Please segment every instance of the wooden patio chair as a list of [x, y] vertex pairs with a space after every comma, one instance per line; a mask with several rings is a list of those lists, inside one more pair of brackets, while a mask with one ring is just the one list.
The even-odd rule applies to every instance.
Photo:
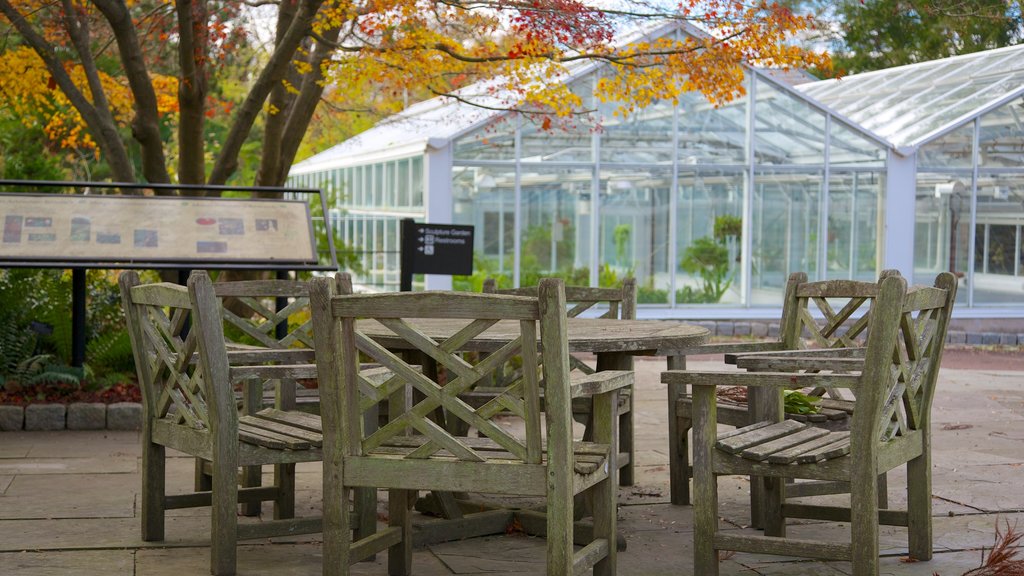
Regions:
[[[907, 526], [910, 556], [918, 561], [932, 558], [930, 432], [930, 409], [956, 289], [956, 278], [950, 273], [939, 274], [934, 287], [914, 287], [908, 291], [905, 280], [897, 276], [887, 277], [879, 284], [862, 284], [862, 295], [874, 296], [863, 357], [827, 357], [812, 355], [769, 358], [765, 355], [741, 364], [756, 369], [759, 363], [780, 372], [698, 372], [670, 371], [663, 374], [663, 382], [694, 387], [694, 564], [697, 575], [718, 575], [718, 549], [852, 561], [854, 576], [878, 575], [878, 524]], [[849, 432], [834, 432], [781, 418], [781, 391], [786, 388], [819, 386], [850, 389], [856, 400]], [[751, 535], [719, 530], [717, 476], [734, 474], [761, 476], [765, 491], [765, 535]], [[762, 387], [775, 399], [774, 417], [718, 436], [715, 394], [716, 386]], [[806, 478], [849, 483], [850, 507], [786, 503], [784, 478]], [[787, 515], [851, 522], [851, 543], [785, 539]], [[907, 463], [908, 510], [878, 509], [878, 475]]]
[[[863, 283], [838, 280], [809, 283], [805, 272], [790, 274], [785, 291], [778, 340], [770, 342], [751, 342], [703, 345], [673, 352], [669, 359], [669, 370], [686, 369], [686, 355], [709, 354], [723, 354], [727, 363], [734, 363], [737, 356], [746, 354], [790, 352], [807, 356], [807, 344], [826, 350], [844, 349], [844, 352], [825, 352], [831, 356], [842, 354], [855, 356], [863, 353], [864, 338], [870, 317], [870, 306], [873, 296], [861, 293]], [[691, 504], [690, 491], [691, 468], [688, 437], [694, 416], [692, 398], [684, 386], [670, 385], [668, 390], [669, 410], [670, 500], [673, 504], [686, 505]], [[810, 393], [826, 397], [819, 404], [821, 412], [807, 417], [793, 417], [827, 428], [848, 428], [852, 404], [842, 391], [818, 389]], [[757, 421], [757, 405], [765, 398], [761, 390], [749, 389], [747, 402], [720, 401], [716, 412], [719, 424], [741, 427]], [[792, 497], [845, 491], [842, 486], [809, 485], [790, 488]], [[756, 488], [752, 490], [752, 525], [762, 527], [758, 503], [761, 494]], [[880, 477], [880, 497], [883, 508], [886, 496], [885, 475]], [[898, 271], [885, 270], [879, 279], [899, 275]]]
[[[277, 501], [291, 496], [283, 486], [238, 487], [238, 468], [322, 461], [320, 418], [306, 413], [269, 408], [248, 414], [239, 410], [234, 389], [249, 380], [316, 378], [315, 364], [261, 365], [266, 362], [288, 362], [289, 358], [279, 350], [262, 351], [258, 365], [249, 357], [257, 352], [241, 352], [230, 360], [246, 365], [231, 365], [223, 328], [223, 313], [213, 285], [205, 272], [193, 272], [186, 287], [165, 283], [141, 285], [135, 271], [122, 273], [119, 284], [143, 400], [143, 451], [141, 512], [143, 541], [158, 541], [164, 538], [165, 510], [204, 506], [211, 506], [211, 574], [226, 575], [235, 573], [237, 540], [322, 531], [320, 518], [286, 519], [239, 525], [237, 514], [238, 503]], [[165, 452], [168, 447], [211, 462], [212, 480], [211, 490], [177, 495], [166, 494]], [[364, 531], [373, 529], [364, 514], [355, 522]]]
[[[576, 317], [596, 307], [604, 310], [597, 318], [632, 320], [636, 318], [637, 301], [635, 278], [629, 277], [624, 280], [622, 286], [617, 288], [596, 288], [580, 286], [566, 286], [567, 317]], [[618, 461], [620, 468], [619, 483], [623, 486], [631, 486], [634, 482], [634, 463], [635, 459], [633, 409], [633, 391], [631, 387], [620, 394], [619, 421], [620, 452]], [[487, 278], [483, 285], [483, 293], [490, 293], [537, 297], [538, 286], [523, 287], [512, 289], [498, 289], [494, 278]], [[609, 369], [632, 369], [632, 366], [591, 366], [577, 357], [570, 355], [571, 369], [592, 375], [595, 371]], [[581, 398], [574, 401], [574, 419], [586, 425], [590, 419], [590, 398]]]
[[[547, 569], [549, 574], [579, 574], [592, 567], [599, 574], [615, 574], [616, 554], [616, 419], [614, 415], [618, 391], [632, 383], [631, 371], [605, 371], [570, 379], [564, 291], [560, 280], [542, 280], [537, 298], [467, 293], [425, 292], [338, 296], [331, 281], [315, 278], [311, 292], [324, 421], [325, 566], [347, 567], [353, 554], [375, 541], [389, 543], [389, 574], [410, 575], [412, 536], [409, 511], [416, 490], [459, 491], [546, 497], [547, 507]], [[342, 504], [354, 487], [388, 488], [388, 527], [371, 538], [351, 541], [348, 513]], [[440, 383], [362, 333], [360, 325], [371, 320], [381, 323], [403, 340], [401, 350], [417, 349], [446, 369], [449, 376]], [[508, 384], [500, 395], [476, 409], [463, 401], [458, 395], [488, 378], [516, 354], [523, 358], [522, 378]], [[520, 336], [485, 358], [458, 355], [459, 348], [502, 319], [518, 329]], [[573, 496], [588, 490], [593, 494], [594, 540], [578, 551], [573, 551]], [[594, 397], [594, 442], [573, 441], [570, 399], [584, 395]], [[435, 342], [414, 327], [418, 318], [445, 318], [465, 326], [443, 342]], [[379, 386], [360, 379], [357, 372], [360, 353], [371, 358], [395, 375]], [[439, 407], [470, 425], [481, 437], [455, 436], [431, 418]], [[385, 403], [389, 422], [374, 432], [360, 427], [361, 415]], [[523, 421], [523, 434], [512, 434], [494, 420], [504, 414], [513, 414]], [[437, 521], [431, 531], [464, 530], [466, 519]], [[539, 405], [542, 381], [545, 395], [544, 412]]]
[[[220, 300], [230, 299], [230, 304], [221, 306], [228, 349], [240, 352], [250, 347], [280, 350], [282, 360], [290, 364], [313, 364], [313, 350], [312, 324], [309, 315], [308, 282], [296, 280], [249, 280], [214, 283], [214, 292]], [[267, 407], [288, 411], [298, 410], [314, 414], [319, 414], [319, 396], [316, 388], [308, 388], [294, 378], [250, 380], [243, 388], [241, 399], [242, 414], [251, 415]], [[294, 494], [295, 464], [279, 464], [274, 467], [274, 485], [279, 486], [284, 496], [274, 500], [274, 519], [294, 518]], [[195, 488], [197, 492], [211, 490], [211, 467], [208, 461], [197, 458]], [[242, 470], [241, 483], [242, 487], [256, 487], [262, 484], [262, 467], [254, 466]], [[243, 507], [246, 516], [257, 516], [260, 512], [260, 502], [250, 502]], [[338, 273], [334, 279], [340, 283], [343, 277]]]

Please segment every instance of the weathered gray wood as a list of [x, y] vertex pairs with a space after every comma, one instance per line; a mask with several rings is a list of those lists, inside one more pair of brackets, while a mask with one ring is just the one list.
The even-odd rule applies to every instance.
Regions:
[[825, 387], [848, 388], [855, 388], [859, 385], [860, 379], [859, 375], [845, 374], [823, 374], [752, 372], [748, 373], [734, 372], [701, 372], [667, 371], [662, 373], [662, 382], [667, 384], [674, 383], [682, 385], [743, 386], [758, 387], [785, 388], [806, 388], [820, 386]]
[[796, 447], [808, 442], [830, 434], [826, 429], [813, 428], [805, 428], [779, 438], [746, 448], [741, 453], [741, 457], [757, 460], [764, 460], [778, 452]]
[[[602, 494], [600, 530], [614, 532], [616, 455], [610, 447], [616, 440], [617, 389], [631, 385], [630, 374], [607, 374], [577, 385], [577, 391], [595, 395], [595, 433], [605, 441], [597, 443], [573, 442], [565, 300], [560, 281], [542, 281], [537, 298], [455, 294], [397, 294], [382, 298], [333, 294], [328, 283], [316, 280], [311, 288], [317, 367], [321, 382], [325, 500], [346, 500], [347, 493], [358, 487], [389, 488], [391, 527], [403, 528], [403, 540], [389, 547], [389, 573], [410, 573], [412, 534], [407, 522], [408, 491], [431, 490], [547, 496], [549, 574], [569, 574], [593, 563], [603, 573], [614, 572], [614, 551], [607, 551], [609, 538], [595, 533], [595, 543], [584, 555], [572, 554], [573, 495], [591, 487]], [[344, 573], [354, 550], [345, 535], [349, 528], [336, 507], [325, 501], [325, 565], [337, 566]], [[500, 369], [513, 354], [522, 355], [524, 376], [475, 409], [458, 396], [478, 384], [494, 384], [489, 372]], [[456, 355], [492, 323], [479, 320], [501, 320], [501, 333], [508, 336], [481, 359], [465, 359]], [[359, 352], [369, 355], [400, 378], [374, 381], [359, 377]], [[526, 439], [519, 440], [489, 420], [507, 409], [527, 420]], [[388, 422], [375, 429], [361, 427], [360, 410], [386, 400]], [[462, 534], [478, 522], [465, 516], [430, 529], [440, 535]], [[442, 418], [465, 421], [487, 437], [482, 439], [453, 436]], [[440, 381], [437, 369], [410, 365], [425, 360], [445, 368], [446, 379]], [[443, 322], [447, 333], [440, 335], [429, 325], [432, 318]], [[540, 410], [540, 384], [544, 385], [544, 411]], [[383, 337], [373, 333], [375, 325], [387, 331]], [[437, 416], [439, 406], [445, 409], [444, 417]]]
[[[194, 272], [187, 287], [165, 284], [141, 286], [135, 273], [124, 274], [121, 281], [123, 302], [144, 398], [143, 537], [162, 540], [165, 508], [211, 506], [211, 573], [228, 574], [235, 572], [237, 539], [253, 535], [292, 534], [299, 530], [320, 530], [318, 519], [260, 523], [259, 528], [237, 528], [237, 504], [246, 504], [246, 510], [258, 511], [260, 502], [274, 500], [276, 516], [282, 516], [279, 506], [295, 490], [281, 483], [258, 488], [259, 469], [262, 464], [279, 464], [293, 468], [295, 462], [322, 459], [314, 433], [255, 416], [263, 395], [244, 367], [230, 366], [243, 360], [235, 353], [230, 363], [223, 329], [225, 315], [218, 294], [204, 272]], [[165, 446], [198, 457], [197, 477], [209, 490], [183, 495], [166, 495], [163, 475]], [[244, 386], [242, 417], [240, 422], [231, 369], [240, 369], [248, 383]], [[274, 374], [298, 374], [293, 367], [276, 367]], [[238, 484], [240, 466], [243, 470], [241, 489]], [[308, 368], [301, 376], [310, 376]]]
[[424, 547], [450, 541], [486, 535], [505, 534], [512, 523], [515, 516], [515, 511], [504, 509], [496, 509], [464, 515], [456, 521], [440, 519], [418, 524], [412, 538], [413, 546], [418, 547]]
[[742, 429], [742, 433], [729, 436], [718, 440], [714, 446], [718, 449], [733, 454], [738, 454], [752, 447], [789, 435], [794, 432], [806, 429], [807, 425], [790, 420], [786, 420], [761, 427], [756, 425], [751, 429]]
[[827, 543], [813, 540], [787, 538], [786, 539], [755, 535], [736, 536], [721, 532], [714, 536], [714, 544], [717, 549], [730, 550], [755, 554], [772, 554], [823, 559], [850, 560], [852, 554], [850, 544]]
[[[854, 328], [868, 335], [857, 373], [837, 379], [857, 391], [850, 432], [826, 432], [803, 430], [779, 439], [780, 446], [806, 435], [805, 441], [773, 453], [772, 441], [756, 443], [744, 456], [767, 459], [758, 461], [713, 449], [713, 431], [717, 418], [713, 388], [724, 383], [770, 389], [784, 382], [812, 382], [800, 374], [783, 373], [729, 377], [722, 374], [666, 373], [662, 380], [677, 386], [695, 384], [692, 409], [695, 438], [695, 572], [715, 574], [714, 551], [719, 549], [851, 560], [855, 576], [878, 574], [878, 523], [905, 525], [909, 528], [912, 555], [923, 560], [931, 556], [929, 464], [926, 428], [930, 412], [928, 392], [932, 392], [957, 285], [947, 272], [940, 275], [934, 288], [907, 290], [905, 280], [890, 272], [876, 285], [857, 287], [844, 281], [820, 284], [804, 292], [817, 297], [827, 295], [831, 286], [874, 300], [868, 322], [857, 321]], [[718, 532], [716, 507], [703, 505], [701, 499], [714, 501], [714, 475], [741, 474], [764, 477], [765, 537]], [[787, 516], [847, 520], [852, 524], [849, 546], [770, 537], [785, 534], [782, 519]], [[783, 478], [806, 478], [837, 483], [851, 492], [851, 507], [823, 507], [785, 503]], [[920, 507], [903, 511], [880, 509], [880, 489], [886, 470], [908, 463], [908, 499]], [[770, 433], [771, 425], [726, 438], [722, 445], [735, 453], [745, 435], [752, 443]], [[794, 353], [782, 365], [749, 360], [748, 366], [779, 368], [791, 366], [816, 370], [828, 368], [816, 360], [800, 366]], [[852, 305], [835, 312], [824, 302], [815, 302], [834, 323], [848, 316]], [[784, 323], [784, 339], [797, 336], [799, 323]], [[811, 336], [824, 338], [837, 333], [835, 323]], [[803, 489], [795, 485], [802, 495], [828, 493], [834, 490]], [[848, 363], [837, 362], [832, 369], [849, 369]], [[677, 406], [677, 417], [682, 421], [687, 412]], [[879, 437], [879, 429], [886, 429], [890, 435]]]
[[[843, 431], [829, 434], [827, 430], [823, 430], [819, 428], [810, 429], [825, 432], [813, 438], [782, 450], [773, 453], [767, 456], [768, 462], [775, 464], [787, 464], [795, 462], [799, 456], [816, 451], [828, 446], [847, 440], [849, 436], [849, 431]], [[823, 454], [820, 460], [826, 459]], [[816, 457], [813, 461], [820, 461]]]

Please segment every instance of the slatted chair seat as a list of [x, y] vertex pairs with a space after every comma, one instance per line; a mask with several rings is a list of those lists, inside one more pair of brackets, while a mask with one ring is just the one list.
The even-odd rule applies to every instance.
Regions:
[[[574, 470], [577, 474], [590, 475], [601, 469], [608, 460], [609, 446], [605, 444], [578, 441], [573, 443]], [[494, 463], [519, 463], [516, 455], [510, 452], [504, 447], [489, 438], [476, 438], [468, 437], [459, 441], [472, 449], [485, 460]], [[393, 437], [372, 450], [368, 454], [406, 458], [429, 442], [429, 439], [423, 436]], [[431, 455], [431, 459], [458, 461], [459, 457], [447, 450], [443, 449]], [[548, 463], [546, 446], [542, 450], [541, 466], [546, 466]]]
[[715, 445], [716, 449], [754, 461], [766, 461], [776, 464], [793, 464], [814, 463], [848, 454], [850, 448], [849, 431], [832, 432], [822, 428], [800, 423], [794, 420], [785, 420], [780, 422], [763, 421], [719, 435]]

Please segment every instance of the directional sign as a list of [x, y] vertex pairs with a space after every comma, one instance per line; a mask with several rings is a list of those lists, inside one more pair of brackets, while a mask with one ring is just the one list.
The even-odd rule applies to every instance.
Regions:
[[469, 275], [473, 273], [473, 226], [463, 225], [431, 224], [416, 223], [410, 219], [402, 220], [402, 278], [408, 277], [411, 289], [411, 274]]

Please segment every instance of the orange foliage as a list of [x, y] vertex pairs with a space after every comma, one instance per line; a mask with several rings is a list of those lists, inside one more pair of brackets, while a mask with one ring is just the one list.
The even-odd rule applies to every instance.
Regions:
[[628, 114], [657, 100], [676, 101], [682, 92], [697, 90], [717, 104], [744, 93], [742, 62], [778, 68], [830, 68], [829, 55], [810, 51], [792, 43], [792, 37], [813, 26], [813, 21], [775, 3], [748, 4], [725, 0], [685, 0], [677, 12], [661, 15], [682, 22], [692, 34], [651, 38], [635, 32], [633, 41], [617, 42], [612, 39], [629, 35], [614, 33], [624, 28], [654, 31], [666, 18], [635, 18], [631, 21], [574, 0], [500, 0], [489, 10], [470, 9], [467, 3], [426, 3], [416, 0], [376, 0], [368, 14], [356, 16], [351, 2], [341, 0], [323, 11], [316, 25], [319, 30], [355, 22], [359, 43], [347, 42], [350, 50], [326, 66], [328, 77], [341, 89], [340, 98], [358, 98], [369, 86], [390, 86], [395, 93], [425, 88], [434, 94], [449, 92], [453, 78], [496, 78], [489, 90], [496, 100], [491, 105], [567, 116], [580, 110], [581, 100], [563, 80], [582, 64], [590, 61], [609, 62], [613, 73], [603, 75], [596, 88], [598, 98], [619, 104], [617, 114]]

